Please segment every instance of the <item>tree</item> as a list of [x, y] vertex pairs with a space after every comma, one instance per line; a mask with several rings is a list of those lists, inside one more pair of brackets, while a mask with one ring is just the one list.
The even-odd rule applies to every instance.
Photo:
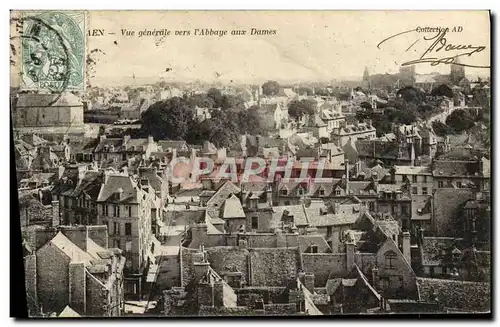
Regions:
[[189, 107], [186, 101], [179, 97], [175, 97], [166, 100], [157, 102], [152, 105], [143, 113], [142, 118], [143, 123], [142, 128], [145, 132], [157, 139], [184, 139], [190, 127], [193, 125], [194, 115], [193, 109]]
[[454, 96], [453, 91], [451, 88], [444, 84], [442, 84], [432, 90], [431, 95], [434, 96], [444, 96], [449, 98], [453, 98]]
[[304, 99], [299, 101], [298, 100], [294, 100], [289, 103], [288, 108], [288, 112], [290, 116], [296, 120], [303, 116], [304, 114], [310, 115], [314, 114], [316, 105], [317, 104], [315, 100], [308, 99]]
[[213, 101], [215, 109], [221, 107], [223, 97], [221, 91], [215, 88], [212, 88], [207, 91], [207, 97], [211, 99]]
[[368, 109], [372, 109], [372, 105], [368, 102], [365, 101], [361, 103], [360, 106], [361, 108]]
[[313, 91], [312, 88], [305, 86], [298, 88], [297, 93], [300, 95], [305, 95], [309, 96], [313, 95]]
[[263, 131], [260, 122], [260, 116], [258, 112], [258, 106], [253, 106], [247, 109], [239, 111], [238, 115], [239, 129], [239, 133], [242, 134], [248, 133], [254, 135], [258, 135], [263, 133]]
[[416, 102], [425, 100], [425, 93], [411, 86], [407, 86], [397, 91], [397, 95], [402, 97], [403, 100], [407, 102]]
[[457, 109], [450, 114], [446, 119], [446, 124], [451, 128], [452, 128], [455, 133], [460, 133], [473, 127], [475, 123], [475, 119], [468, 111]]
[[262, 93], [267, 96], [273, 96], [278, 94], [280, 86], [279, 85], [276, 81], [268, 81], [262, 85]]
[[432, 127], [436, 135], [439, 136], [443, 137], [447, 135], [452, 133], [453, 131], [449, 126], [445, 124], [438, 120], [432, 122]]
[[99, 130], [98, 135], [100, 136], [105, 135], [106, 131], [106, 129], [104, 125], [100, 125], [99, 128]]
[[244, 107], [244, 102], [243, 98], [239, 95], [223, 95], [221, 99], [220, 105], [219, 107], [224, 110], [230, 109], [243, 109]]

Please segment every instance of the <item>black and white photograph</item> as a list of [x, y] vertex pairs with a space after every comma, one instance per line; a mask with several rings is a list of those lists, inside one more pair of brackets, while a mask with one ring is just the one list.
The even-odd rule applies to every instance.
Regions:
[[18, 289], [30, 318], [82, 318], [271, 317], [326, 316], [342, 319], [352, 315], [423, 317], [427, 315], [492, 315], [491, 86], [491, 16], [488, 10], [444, 11], [316, 11], [12, 10], [10, 14], [10, 109], [14, 206], [10, 219], [11, 234], [19, 234], [19, 242], [10, 241], [24, 274], [24, 289]]

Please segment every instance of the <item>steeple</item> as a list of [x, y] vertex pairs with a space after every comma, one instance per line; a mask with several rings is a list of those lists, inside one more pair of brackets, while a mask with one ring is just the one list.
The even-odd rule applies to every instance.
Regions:
[[367, 82], [369, 78], [370, 77], [369, 72], [367, 67], [366, 66], [363, 74], [363, 79], [364, 83], [365, 81]]

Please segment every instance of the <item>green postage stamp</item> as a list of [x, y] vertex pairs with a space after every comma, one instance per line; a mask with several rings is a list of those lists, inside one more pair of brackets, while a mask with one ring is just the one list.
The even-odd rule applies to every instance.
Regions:
[[27, 90], [47, 90], [55, 92], [83, 90], [85, 85], [85, 13], [73, 11], [42, 11], [38, 12], [26, 12], [22, 14], [21, 50], [22, 54], [21, 75], [21, 88]]

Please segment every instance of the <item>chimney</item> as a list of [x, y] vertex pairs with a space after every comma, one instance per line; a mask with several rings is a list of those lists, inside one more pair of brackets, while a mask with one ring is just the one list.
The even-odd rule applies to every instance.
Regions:
[[126, 144], [127, 144], [130, 139], [130, 135], [124, 135], [123, 138], [123, 143]]
[[239, 239], [238, 242], [238, 247], [241, 249], [247, 249], [248, 247], [248, 245], [247, 240], [241, 239]]
[[379, 275], [379, 271], [377, 266], [376, 265], [373, 269], [372, 267], [372, 285], [375, 289], [375, 290], [379, 291], [380, 289]]
[[347, 159], [346, 158], [344, 162], [345, 168], [345, 172], [346, 180], [349, 181], [349, 160]]
[[410, 237], [410, 233], [406, 231], [404, 232], [403, 233], [403, 255], [410, 264], [411, 262], [411, 249], [410, 244], [411, 246]]
[[104, 141], [105, 139], [106, 141], [106, 135], [101, 135], [100, 138], [100, 142]]
[[339, 214], [340, 212], [340, 204], [338, 202], [334, 202], [332, 205], [332, 209], [334, 214]]
[[346, 243], [346, 267], [348, 272], [351, 272], [354, 267], [355, 263], [355, 245], [354, 241], [349, 241], [351, 242]]
[[52, 227], [58, 227], [60, 224], [60, 220], [59, 205], [59, 201], [53, 201], [51, 202], [52, 206]]

